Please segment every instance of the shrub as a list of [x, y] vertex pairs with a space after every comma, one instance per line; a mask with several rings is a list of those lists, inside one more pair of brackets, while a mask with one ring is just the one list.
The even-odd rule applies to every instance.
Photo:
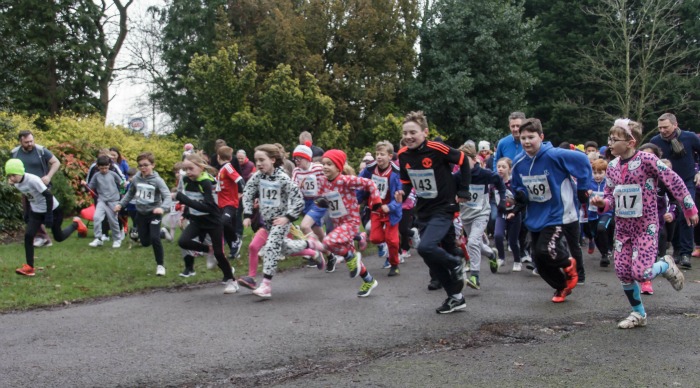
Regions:
[[19, 229], [23, 225], [22, 214], [21, 196], [19, 192], [7, 183], [4, 168], [5, 163], [9, 158], [9, 150], [0, 149], [0, 177], [3, 177], [0, 181], [0, 233]]

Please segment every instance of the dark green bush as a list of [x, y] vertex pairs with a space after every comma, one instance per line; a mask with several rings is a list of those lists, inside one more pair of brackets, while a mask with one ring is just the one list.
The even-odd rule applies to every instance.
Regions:
[[4, 172], [4, 167], [5, 163], [9, 158], [9, 150], [0, 150], [0, 229], [0, 233], [20, 229], [23, 224], [22, 213], [21, 196], [18, 190], [17, 190], [7, 183], [7, 178]]

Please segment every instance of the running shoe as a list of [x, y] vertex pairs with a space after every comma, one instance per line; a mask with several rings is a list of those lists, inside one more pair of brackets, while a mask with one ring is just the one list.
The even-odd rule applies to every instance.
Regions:
[[608, 267], [610, 264], [610, 260], [609, 253], [608, 253], [601, 256], [600, 265], [600, 267]]
[[267, 283], [263, 282], [252, 293], [262, 298], [270, 298], [271, 296], [271, 287], [269, 283]]
[[579, 277], [576, 266], [576, 260], [573, 258], [569, 258], [570, 265], [563, 269], [566, 279], [566, 288], [569, 289], [569, 292], [575, 288], [579, 281]]
[[388, 259], [386, 259], [385, 262], [382, 267], [383, 269], [387, 269], [391, 268], [391, 265]]
[[588, 254], [593, 254], [595, 250], [595, 242], [593, 240], [589, 240], [588, 247]]
[[410, 240], [410, 244], [412, 248], [417, 249], [420, 244], [421, 240], [420, 238], [420, 234], [417, 228], [413, 227], [415, 228], [411, 228], [412, 236]]
[[80, 218], [80, 217], [75, 216], [72, 221], [77, 224], [77, 232], [80, 237], [86, 237], [88, 232], [87, 226], [84, 224]]
[[374, 278], [372, 282], [363, 282], [357, 294], [358, 297], [365, 297], [369, 296], [372, 290], [378, 286], [378, 281]]
[[349, 269], [349, 274], [351, 278], [354, 278], [358, 276], [361, 270], [362, 266], [361, 257], [361, 253], [359, 252], [355, 252], [355, 254], [351, 259], [347, 260], [346, 264], [348, 269]]
[[653, 295], [654, 291], [653, 292], [652, 282], [650, 281], [645, 281], [640, 283], [641, 289], [641, 293], [644, 294], [649, 295]]
[[160, 265], [157, 266], [156, 275], [159, 276], [165, 276], [166, 274], [166, 270], [164, 266]]
[[243, 276], [237, 279], [237, 281], [240, 286], [247, 288], [251, 290], [255, 290], [256, 289], [258, 285], [254, 278], [249, 276]]
[[480, 288], [480, 284], [479, 277], [475, 275], [470, 275], [465, 281], [466, 285], [471, 288], [477, 290], [481, 289]]
[[679, 262], [679, 266], [684, 269], [690, 270], [692, 267], [689, 255], [682, 255]]
[[489, 265], [491, 273], [497, 273], [499, 266], [499, 265], [496, 254], [492, 252], [488, 257], [489, 263]]
[[316, 269], [321, 270], [325, 269], [326, 265], [326, 261], [322, 253], [317, 251], [315, 256], [314, 259], [315, 264], [316, 262]]
[[331, 273], [335, 271], [337, 260], [335, 255], [334, 254], [330, 254], [328, 260], [325, 271], [328, 273]]
[[95, 238], [92, 242], [88, 244], [91, 247], [98, 247], [103, 245], [104, 244], [103, 240], [99, 238]]
[[33, 242], [34, 247], [42, 247], [46, 242], [48, 240], [41, 237], [36, 237]]
[[382, 243], [377, 246], [378, 248], [378, 255], [380, 258], [387, 257], [388, 255], [388, 250], [387, 245], [386, 243]]
[[642, 327], [646, 326], [647, 322], [647, 317], [642, 315], [637, 312], [632, 312], [628, 317], [618, 323], [618, 328], [623, 329], [629, 329], [637, 327]]
[[218, 263], [216, 258], [213, 253], [213, 251], [210, 247], [210, 249], [206, 256], [206, 263], [207, 269], [211, 270], [215, 268], [216, 268]]
[[670, 282], [673, 288], [677, 291], [681, 291], [684, 286], [684, 275], [675, 263], [673, 258], [669, 254], [660, 259], [667, 263], [669, 267], [662, 275], [665, 278]]
[[513, 265], [512, 273], [513, 272], [520, 272], [522, 269], [522, 264], [519, 262], [515, 262]]
[[460, 310], [466, 309], [466, 302], [464, 298], [459, 299], [449, 296], [443, 303], [440, 307], [436, 309], [436, 312], [440, 314], [446, 314], [454, 312]]
[[22, 264], [24, 265], [20, 268], [16, 269], [16, 273], [22, 275], [26, 276], [31, 277], [35, 276], [35, 271], [33, 267], [27, 264]]
[[115, 240], [112, 245], [112, 248], [117, 249], [121, 247], [122, 241], [123, 240]]
[[161, 238], [163, 238], [170, 242], [174, 241], [173, 240], [173, 236], [172, 235], [167, 228], [163, 227], [162, 229], [161, 227]]
[[534, 270], [535, 268], [534, 264], [531, 257], [528, 255], [526, 255], [521, 258], [521, 261], [525, 266], [528, 270]]
[[565, 301], [566, 297], [567, 296], [571, 294], [571, 289], [567, 288], [562, 289], [564, 290], [556, 290], [553, 297], [552, 298], [552, 302], [557, 303], [561, 303]]
[[388, 276], [391, 277], [398, 276], [400, 273], [398, 266], [391, 266], [389, 272], [388, 271]]
[[181, 277], [186, 278], [191, 277], [196, 275], [196, 272], [192, 269], [185, 268], [183, 272], [178, 275]]
[[239, 287], [237, 283], [234, 279], [228, 279], [225, 286], [224, 290], [224, 294], [229, 294], [236, 293], [239, 289]]

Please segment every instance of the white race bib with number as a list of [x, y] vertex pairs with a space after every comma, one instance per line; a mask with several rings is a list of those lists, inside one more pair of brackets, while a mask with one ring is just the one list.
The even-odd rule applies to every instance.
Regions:
[[307, 198], [314, 197], [318, 196], [318, 181], [316, 175], [312, 174], [313, 175], [307, 175], [301, 182], [300, 188], [303, 196]]
[[[202, 193], [193, 191], [185, 191], [184, 194], [193, 201], [202, 202], [204, 201], [204, 197]], [[189, 207], [189, 213], [194, 216], [200, 216], [207, 215], [208, 213], [200, 211], [191, 207]]]
[[142, 183], [138, 183], [136, 186], [136, 192], [135, 196], [136, 200], [136, 204], [144, 205], [151, 204], [155, 202], [155, 193], [156, 189], [153, 185]]
[[626, 185], [619, 185], [615, 187], [613, 193], [615, 200], [615, 216], [622, 218], [634, 218], [641, 217], [643, 214], [642, 187], [637, 184], [628, 184]]
[[438, 194], [435, 175], [433, 169], [417, 170], [408, 169], [407, 171], [413, 187], [416, 191], [416, 196], [419, 198], [424, 198], [428, 199], [437, 198]]
[[372, 175], [372, 179], [374, 182], [379, 192], [379, 195], [382, 200], [385, 199], [388, 189], [389, 182], [388, 181], [388, 177], [383, 177], [375, 175]]
[[486, 185], [471, 184], [469, 187], [469, 192], [470, 196], [465, 204], [468, 207], [472, 209], [479, 210], [483, 208], [484, 203], [484, 199], [486, 196], [485, 192], [486, 188]]
[[552, 198], [550, 187], [546, 175], [538, 175], [534, 176], [522, 176], [523, 185], [527, 188], [529, 201], [536, 202], [546, 202]]
[[589, 204], [588, 205], [589, 209], [596, 209], [596, 206], [590, 203], [592, 202], [590, 202], [595, 196], [602, 198], [604, 197], [604, 192], [594, 191], [590, 194], [589, 200]]
[[336, 191], [325, 194], [325, 198], [329, 201], [329, 205], [328, 209], [330, 218], [339, 218], [344, 216], [348, 214], [347, 210], [342, 200], [341, 195]]
[[259, 199], [261, 207], [280, 207], [281, 203], [280, 196], [281, 198], [281, 183], [276, 181], [260, 180], [260, 199]]

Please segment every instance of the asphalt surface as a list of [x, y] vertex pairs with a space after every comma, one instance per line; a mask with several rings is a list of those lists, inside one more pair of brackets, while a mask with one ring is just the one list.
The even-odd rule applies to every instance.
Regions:
[[649, 318], [647, 327], [620, 331], [615, 323], [629, 314], [630, 308], [612, 268], [600, 268], [595, 257], [585, 254], [587, 281], [560, 305], [549, 302], [553, 291], [538, 277], [527, 271], [511, 273], [511, 262], [493, 276], [483, 260], [480, 291], [464, 289], [468, 311], [444, 315], [434, 313], [445, 297], [444, 291], [427, 291], [427, 269], [415, 252], [402, 267], [399, 277], [388, 278], [379, 257], [365, 257], [365, 262], [380, 284], [367, 299], [355, 297], [361, 280], [349, 278], [343, 264], [332, 274], [305, 268], [284, 272], [274, 277], [272, 300], [262, 300], [242, 288], [238, 294], [224, 295], [222, 284], [185, 289], [160, 291], [43, 310], [0, 315], [0, 387], [190, 386], [379, 387], [479, 386], [545, 387], [576, 386], [700, 386], [700, 260], [694, 259], [695, 271], [687, 271], [685, 289], [678, 294], [663, 277], [654, 280], [655, 295], [643, 297]]

